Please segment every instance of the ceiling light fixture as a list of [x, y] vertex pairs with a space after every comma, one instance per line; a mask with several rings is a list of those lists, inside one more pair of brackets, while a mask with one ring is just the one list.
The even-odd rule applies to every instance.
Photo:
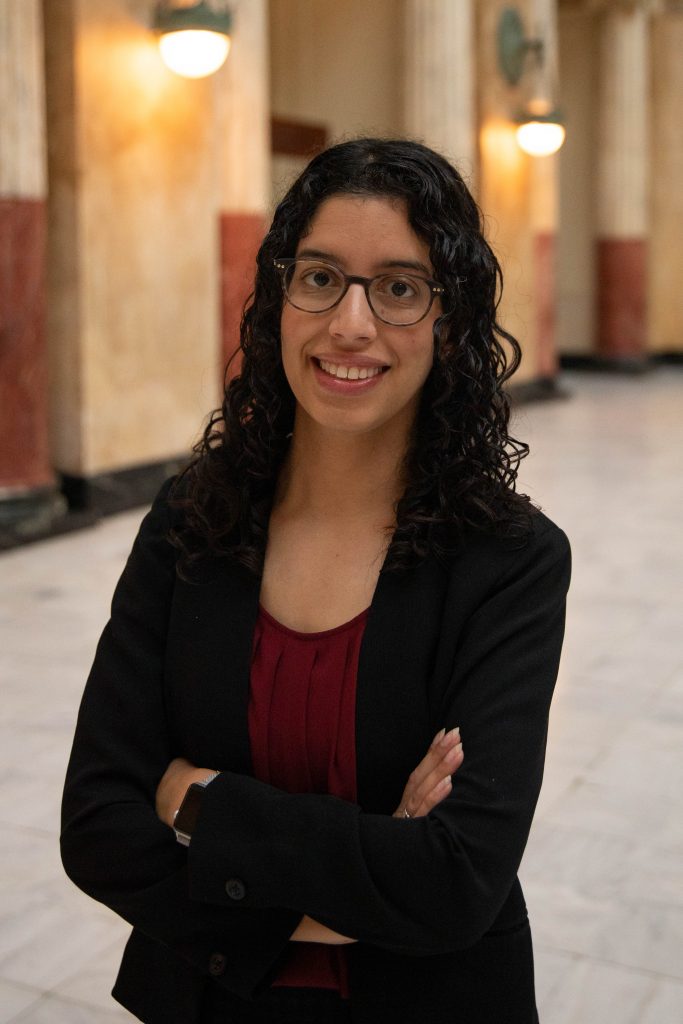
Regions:
[[558, 151], [564, 142], [566, 134], [562, 117], [553, 100], [545, 58], [546, 46], [542, 38], [530, 38], [526, 36], [521, 18], [516, 9], [508, 8], [503, 11], [499, 22], [497, 36], [499, 69], [510, 86], [521, 85], [528, 97], [513, 117], [518, 125], [516, 136], [519, 147], [531, 156], [547, 156]]
[[224, 64], [229, 52], [231, 41], [232, 18], [228, 5], [220, 0], [204, 0], [194, 3], [171, 3], [167, 0], [156, 5], [153, 27], [159, 36], [159, 46], [163, 62], [175, 73], [187, 78], [201, 78], [213, 74]]

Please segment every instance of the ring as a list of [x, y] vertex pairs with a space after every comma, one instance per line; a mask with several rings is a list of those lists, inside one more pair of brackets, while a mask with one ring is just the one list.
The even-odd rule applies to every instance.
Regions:
[[403, 812], [403, 817], [407, 819], [412, 819], [412, 815], [408, 812], [407, 807], [404, 807]]

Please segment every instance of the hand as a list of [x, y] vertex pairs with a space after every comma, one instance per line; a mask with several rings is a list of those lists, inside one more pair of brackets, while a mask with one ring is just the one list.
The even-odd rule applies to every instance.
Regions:
[[211, 773], [212, 769], [204, 768], [198, 768], [184, 758], [179, 757], [172, 760], [166, 770], [157, 788], [156, 795], [156, 812], [161, 821], [172, 827], [175, 813], [179, 808], [190, 784], [206, 779]]
[[435, 737], [425, 757], [411, 774], [398, 807], [392, 817], [404, 818], [406, 809], [411, 818], [425, 816], [450, 793], [452, 786], [452, 776], [462, 764], [464, 756], [458, 726], [447, 733], [442, 729]]
[[290, 941], [301, 942], [310, 942], [334, 945], [352, 944], [358, 940], [339, 934], [305, 914], [290, 937]]
[[[412, 818], [426, 815], [450, 792], [452, 785], [451, 777], [462, 763], [464, 757], [458, 727], [446, 734], [443, 728], [433, 740], [425, 757], [411, 774], [399, 805], [392, 817], [404, 818], [405, 807]], [[356, 941], [331, 930], [305, 914], [289, 940], [340, 945]]]

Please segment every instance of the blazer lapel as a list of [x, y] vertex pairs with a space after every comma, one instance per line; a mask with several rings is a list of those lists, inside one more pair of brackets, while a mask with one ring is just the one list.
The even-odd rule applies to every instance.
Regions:
[[359, 804], [369, 813], [394, 813], [410, 773], [424, 756], [434, 734], [442, 726], [432, 721], [429, 698], [429, 686], [437, 650], [446, 583], [445, 574], [429, 559], [416, 569], [399, 573], [381, 572], [370, 609], [361, 646], [357, 681], [356, 718], [357, 791]]
[[197, 762], [226, 770], [248, 773], [252, 771], [248, 729], [248, 703], [252, 640], [258, 609], [260, 579], [241, 566], [222, 559], [213, 561], [211, 568], [198, 583], [177, 582], [174, 612], [178, 626], [168, 632], [177, 639], [169, 663], [169, 673], [173, 679], [172, 694], [173, 716], [183, 736], [183, 745], [190, 759], [201, 756]]
[[[429, 689], [437, 652], [446, 578], [430, 560], [418, 568], [397, 574], [381, 571], [373, 597], [360, 649], [356, 702], [356, 755], [358, 803], [368, 812], [391, 813], [396, 808], [409, 774], [424, 756], [432, 736], [443, 725], [432, 720]], [[252, 644], [262, 580], [238, 565], [217, 559], [198, 585], [177, 581], [166, 671], [170, 682], [171, 718], [183, 739], [179, 746], [191, 760], [214, 767], [252, 774], [248, 727], [248, 707]]]

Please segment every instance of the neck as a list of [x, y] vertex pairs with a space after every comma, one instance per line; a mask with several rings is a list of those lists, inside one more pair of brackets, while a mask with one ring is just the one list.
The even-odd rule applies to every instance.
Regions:
[[405, 490], [402, 465], [408, 442], [404, 427], [386, 425], [380, 430], [364, 434], [347, 434], [322, 428], [297, 408], [291, 444], [279, 478], [274, 505], [279, 515], [341, 523], [361, 519], [382, 520], [386, 526], [395, 522], [395, 505]]

